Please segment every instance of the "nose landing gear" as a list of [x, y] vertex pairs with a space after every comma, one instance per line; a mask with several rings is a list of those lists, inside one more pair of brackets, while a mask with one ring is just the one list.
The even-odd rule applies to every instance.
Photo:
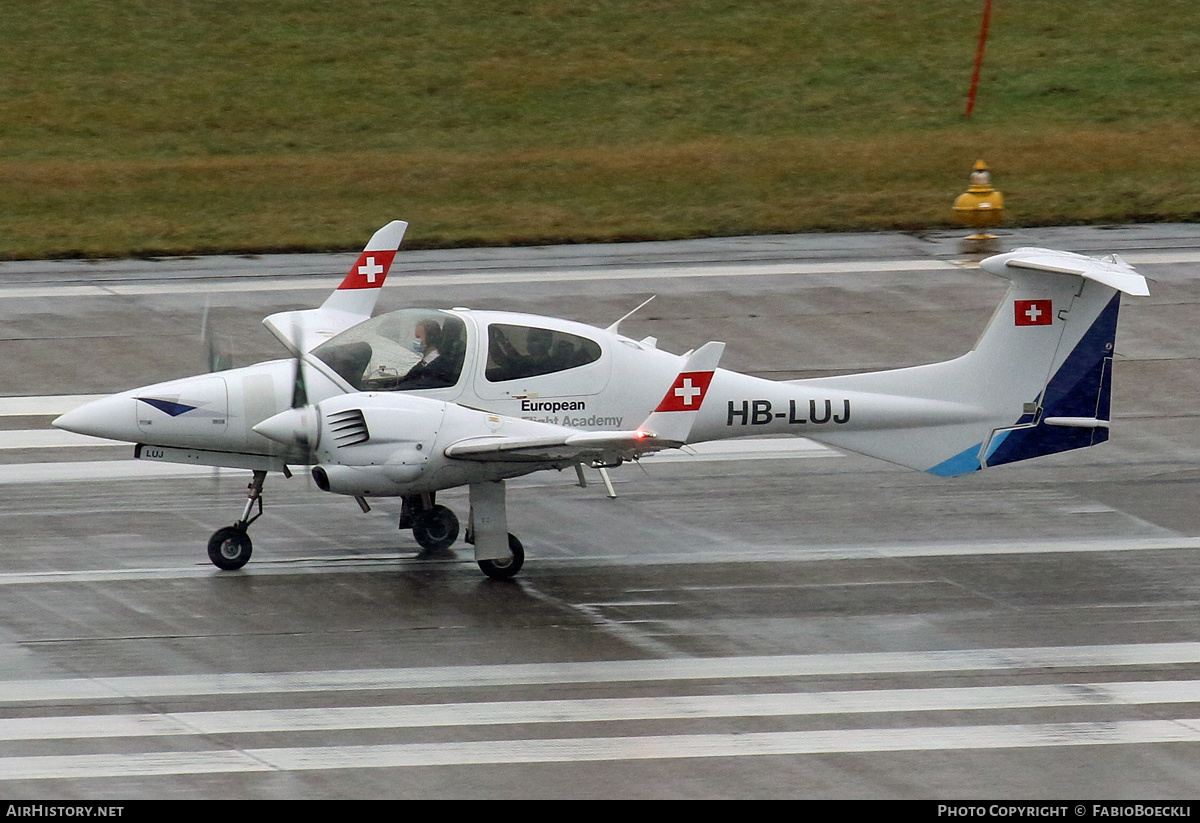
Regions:
[[248, 486], [247, 501], [240, 519], [231, 526], [218, 529], [211, 537], [208, 543], [208, 555], [211, 562], [221, 570], [235, 570], [242, 567], [250, 560], [252, 552], [252, 542], [247, 532], [250, 525], [263, 514], [262, 490], [266, 477], [266, 471], [254, 470], [252, 482]]

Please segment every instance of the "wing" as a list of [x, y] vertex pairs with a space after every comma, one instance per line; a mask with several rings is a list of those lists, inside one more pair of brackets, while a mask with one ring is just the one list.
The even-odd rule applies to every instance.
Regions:
[[465, 438], [450, 445], [444, 451], [447, 457], [477, 461], [530, 462], [564, 465], [582, 462], [612, 464], [649, 452], [678, 447], [686, 442], [724, 348], [724, 343], [710, 342], [691, 354], [661, 402], [641, 426], [631, 431], [607, 431], [589, 432], [565, 427], [545, 426], [545, 431], [522, 436], [489, 435]]

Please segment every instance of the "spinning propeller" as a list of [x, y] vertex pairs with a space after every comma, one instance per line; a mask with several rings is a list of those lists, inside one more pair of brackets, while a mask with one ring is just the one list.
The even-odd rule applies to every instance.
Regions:
[[206, 298], [201, 325], [201, 339], [206, 355], [206, 366], [209, 373], [227, 370], [233, 367], [233, 360], [231, 348], [228, 344], [228, 338], [223, 336], [219, 342], [218, 335], [212, 331], [210, 321], [210, 302]]
[[[255, 431], [264, 436], [281, 443], [302, 454], [304, 464], [309, 465], [316, 463], [314, 452], [318, 437], [318, 410], [309, 400], [302, 354], [297, 342], [291, 345], [293, 356], [293, 376], [289, 409], [264, 420], [252, 427]], [[301, 339], [294, 318], [292, 340], [297, 341]]]

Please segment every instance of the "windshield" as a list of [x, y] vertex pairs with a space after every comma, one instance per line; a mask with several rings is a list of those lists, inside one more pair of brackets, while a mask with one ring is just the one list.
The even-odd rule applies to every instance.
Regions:
[[390, 391], [448, 387], [458, 383], [466, 350], [466, 329], [460, 319], [446, 312], [428, 309], [403, 309], [367, 320], [336, 336], [314, 349], [313, 354], [329, 366], [358, 391]]

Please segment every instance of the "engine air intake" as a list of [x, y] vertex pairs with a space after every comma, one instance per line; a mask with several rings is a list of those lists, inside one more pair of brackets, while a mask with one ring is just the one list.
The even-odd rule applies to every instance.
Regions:
[[343, 411], [330, 413], [327, 418], [331, 435], [338, 448], [355, 445], [367, 442], [371, 438], [362, 409], [351, 409]]

